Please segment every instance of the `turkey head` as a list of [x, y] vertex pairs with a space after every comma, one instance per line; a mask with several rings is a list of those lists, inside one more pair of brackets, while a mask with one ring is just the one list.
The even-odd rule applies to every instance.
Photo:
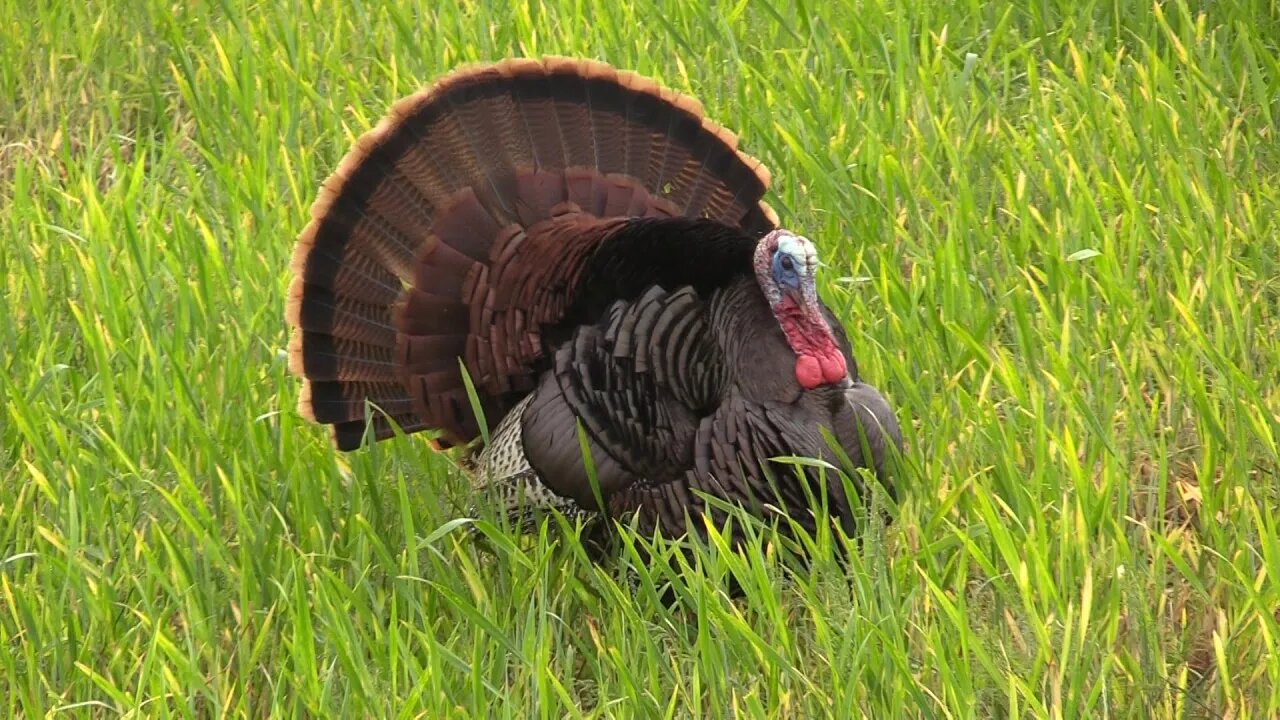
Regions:
[[847, 366], [836, 344], [829, 324], [823, 316], [816, 285], [817, 251], [808, 239], [779, 228], [767, 234], [758, 244], [754, 259], [756, 277], [796, 357], [795, 376], [802, 388], [811, 389], [845, 380], [847, 376]]

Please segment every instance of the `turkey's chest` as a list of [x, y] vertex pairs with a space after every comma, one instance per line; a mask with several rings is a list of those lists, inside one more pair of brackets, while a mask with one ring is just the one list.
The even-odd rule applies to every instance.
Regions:
[[829, 385], [810, 390], [800, 387], [794, 371], [796, 356], [772, 311], [758, 290], [751, 292], [744, 289], [733, 295], [728, 295], [711, 308], [729, 379], [725, 400], [717, 413], [704, 420], [703, 436], [714, 438], [720, 444], [711, 451], [721, 455], [735, 455], [755, 465], [779, 454], [829, 459], [832, 454], [823, 435], [823, 428], [833, 431], [839, 425], [844, 408], [843, 385]]
[[840, 419], [824, 396], [830, 393], [809, 391], [799, 394], [795, 400], [788, 402], [773, 400], [758, 401], [743, 392], [728, 399], [716, 414], [703, 420], [708, 426], [703, 433], [724, 445], [714, 452], [726, 455], [734, 453], [753, 462], [761, 462], [780, 455], [825, 458], [829, 453], [823, 433], [823, 427], [832, 432]]

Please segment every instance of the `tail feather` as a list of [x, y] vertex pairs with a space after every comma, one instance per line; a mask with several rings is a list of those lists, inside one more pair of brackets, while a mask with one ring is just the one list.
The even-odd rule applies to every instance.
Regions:
[[520, 213], [520, 221], [526, 228], [541, 220], [550, 216], [554, 208], [565, 202], [567, 195], [566, 186], [562, 172], [554, 172], [543, 170], [530, 170], [517, 175], [517, 203]]
[[[305, 416], [332, 426], [336, 445], [343, 450], [358, 447], [368, 431], [375, 440], [393, 436], [395, 425], [407, 432], [439, 430], [443, 445], [470, 442], [478, 433], [457, 359], [463, 357], [490, 424], [498, 421], [533, 384], [533, 366], [541, 358], [540, 327], [563, 316], [579, 270], [614, 218], [701, 215], [759, 234], [774, 226], [777, 218], [761, 200], [770, 180], [762, 164], [737, 150], [737, 137], [706, 119], [699, 103], [643, 77], [595, 62], [553, 57], [542, 59], [515, 59], [455, 71], [422, 92], [398, 101], [375, 128], [361, 137], [321, 187], [295, 250], [286, 318], [293, 329], [290, 369], [307, 380], [298, 406]], [[378, 408], [365, 428], [368, 403]]]
[[[412, 287], [431, 288], [434, 292], [444, 295], [455, 295], [463, 289], [471, 273], [482, 264], [441, 241], [440, 237], [432, 234], [423, 245], [421, 258], [416, 267], [413, 277]], [[402, 317], [407, 322], [411, 315], [407, 310]]]
[[374, 441], [390, 439], [396, 435], [396, 427], [405, 434], [431, 430], [430, 426], [413, 413], [390, 416], [375, 412], [369, 416], [368, 424], [364, 419], [341, 422], [332, 424], [333, 441], [336, 447], [345, 450], [359, 448], [363, 443], [367, 432]]
[[546, 70], [557, 119], [565, 149], [566, 167], [597, 168], [597, 163], [594, 139], [591, 132], [591, 112], [587, 101], [586, 82], [581, 61], [565, 58], [547, 58]]
[[400, 331], [407, 338], [447, 335], [462, 338], [469, 329], [471, 308], [459, 300], [456, 296], [438, 295], [415, 287], [407, 291], [406, 301], [400, 317]]
[[394, 381], [399, 375], [393, 349], [373, 344], [350, 340], [325, 333], [303, 331], [296, 334], [291, 342], [289, 357], [291, 372], [314, 381]]
[[576, 206], [580, 211], [596, 217], [601, 217], [607, 202], [608, 188], [603, 177], [597, 172], [589, 169], [576, 167], [565, 171], [564, 176], [564, 181], [567, 187], [568, 201]]
[[358, 253], [349, 253], [345, 257], [323, 250], [311, 254], [295, 266], [296, 278], [301, 279], [306, 294], [306, 288], [317, 288], [334, 296], [372, 305], [386, 306], [395, 301], [403, 290], [403, 286], [397, 276], [372, 260]]
[[511, 72], [511, 92], [522, 117], [534, 151], [536, 168], [545, 171], [561, 170], [568, 166], [564, 138], [552, 93], [551, 82], [542, 64], [531, 61], [508, 65]]
[[[442, 168], [437, 157], [433, 156], [431, 147], [424, 144], [413, 143], [406, 146], [402, 151], [395, 166], [385, 171], [388, 178], [397, 173], [425, 200], [423, 210], [434, 218], [437, 207], [446, 202], [457, 188], [458, 180], [451, 175], [446, 168]], [[431, 224], [423, 226], [423, 231], [430, 231]]]
[[[708, 131], [698, 141], [693, 152], [694, 162], [682, 169], [682, 176], [688, 177], [689, 186], [676, 188], [675, 195], [687, 198], [681, 212], [684, 216], [697, 217], [701, 215], [718, 217], [731, 210], [730, 203], [722, 201], [711, 207], [713, 193], [720, 189], [722, 198], [731, 198], [736, 186], [754, 179], [745, 168], [741, 168], [740, 177], [734, 178], [733, 172], [740, 167], [733, 162], [737, 159], [737, 137], [727, 131], [717, 132]], [[739, 208], [738, 213], [746, 209]]]
[[286, 318], [290, 324], [304, 331], [328, 333], [336, 337], [386, 347], [394, 347], [396, 343], [396, 331], [388, 306], [366, 303], [351, 297], [336, 296], [330, 288], [316, 286], [308, 287], [301, 278], [295, 278], [291, 286]]
[[435, 221], [434, 234], [445, 244], [477, 262], [488, 262], [489, 250], [498, 231], [502, 226], [489, 209], [483, 205], [479, 194], [472, 188], [463, 188], [456, 193], [451, 202]]
[[595, 149], [597, 170], [605, 175], [626, 172], [628, 151], [625, 115], [625, 99], [624, 90], [618, 83], [618, 73], [612, 68], [601, 63], [590, 63], [586, 69], [586, 87], [587, 103], [591, 111], [592, 137]]
[[[409, 271], [416, 256], [415, 250], [426, 227], [421, 226], [422, 219], [432, 217], [430, 203], [416, 184], [402, 176], [398, 169], [384, 158], [385, 148], [357, 142], [357, 146], [321, 186], [311, 210], [312, 221], [302, 236], [305, 240], [309, 232], [323, 250], [341, 257], [346, 253], [359, 253], [382, 265], [384, 269], [401, 278]], [[352, 164], [349, 159], [361, 155], [365, 158], [363, 164]], [[390, 182], [370, 182], [370, 177], [386, 177]], [[313, 237], [322, 232], [327, 236], [322, 239]]]
[[385, 413], [395, 416], [413, 414], [412, 401], [404, 396], [402, 384], [398, 382], [337, 382], [313, 381], [304, 386], [303, 395], [310, 413], [310, 420], [321, 423], [339, 423], [364, 419], [366, 401]]
[[608, 178], [604, 189], [605, 197], [603, 208], [600, 215], [604, 217], [621, 217], [643, 215], [647, 207], [647, 199], [639, 191], [640, 189], [633, 184], [615, 175]]

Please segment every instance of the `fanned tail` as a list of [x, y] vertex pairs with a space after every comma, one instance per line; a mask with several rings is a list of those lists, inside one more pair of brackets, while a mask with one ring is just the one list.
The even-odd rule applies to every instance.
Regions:
[[[458, 363], [460, 356], [475, 383], [487, 423], [495, 426], [534, 385], [536, 364], [544, 360], [538, 329], [562, 317], [583, 259], [608, 231], [610, 218], [681, 216], [710, 218], [758, 236], [774, 227], [777, 219], [762, 199], [770, 180], [766, 168], [737, 149], [737, 137], [705, 118], [699, 103], [640, 76], [594, 62], [552, 57], [540, 60], [516, 59], [454, 71], [424, 91], [397, 102], [378, 126], [361, 137], [322, 186], [295, 250], [286, 319], [293, 329], [289, 367], [305, 380], [298, 406], [304, 417], [332, 427], [334, 442], [342, 451], [359, 447], [368, 431], [379, 441], [396, 432], [439, 431], [438, 448], [471, 442], [479, 432]], [[371, 428], [366, 426], [366, 403], [375, 406]]]

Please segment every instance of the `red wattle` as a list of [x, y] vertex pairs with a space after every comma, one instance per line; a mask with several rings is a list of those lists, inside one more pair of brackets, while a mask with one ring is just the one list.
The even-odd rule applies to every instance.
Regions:
[[813, 389], [818, 387], [822, 384], [824, 374], [820, 362], [816, 357], [809, 355], [799, 355], [795, 365], [795, 375], [800, 386], [806, 389]]
[[838, 351], [828, 350], [816, 355], [798, 355], [795, 367], [796, 378], [801, 387], [811, 390], [826, 384], [837, 383], [845, 377], [847, 372], [847, 366], [843, 356]]
[[826, 384], [838, 383], [847, 376], [846, 361], [835, 344], [829, 328], [817, 309], [804, 309], [791, 298], [786, 296], [774, 309], [782, 329], [792, 349], [796, 354], [795, 376], [801, 387], [811, 390]]
[[821, 367], [823, 380], [828, 383], [836, 383], [843, 379], [847, 373], [847, 366], [844, 357], [839, 351], [834, 348], [830, 348], [827, 353], [819, 358], [819, 362]]

